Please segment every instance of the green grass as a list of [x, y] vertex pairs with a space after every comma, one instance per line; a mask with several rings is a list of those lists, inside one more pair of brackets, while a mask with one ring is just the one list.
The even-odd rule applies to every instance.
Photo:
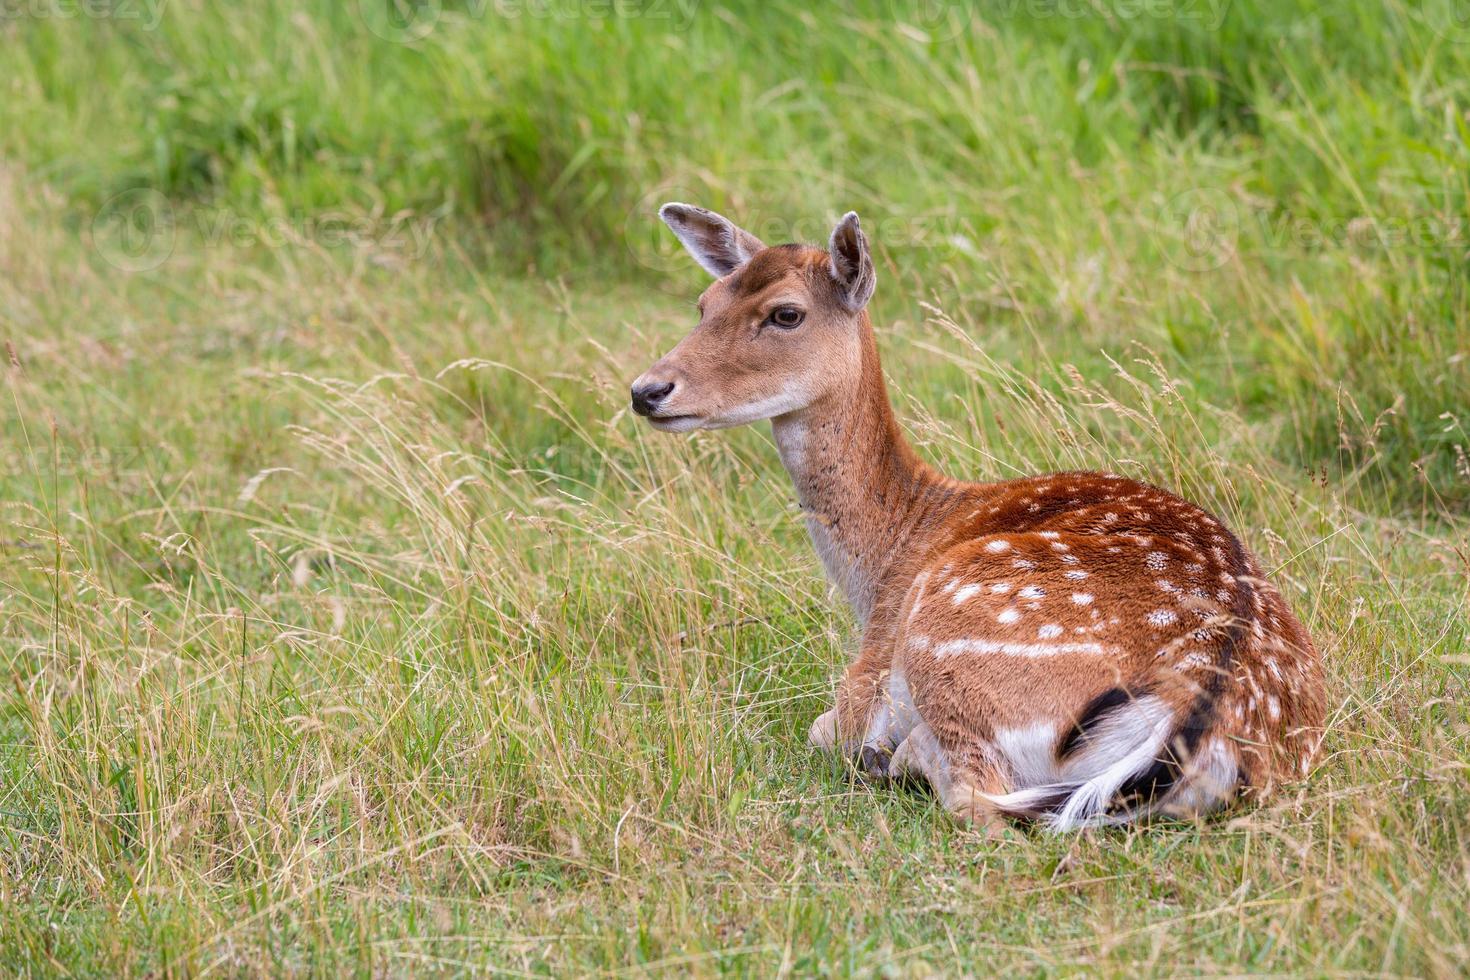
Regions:
[[[1470, 960], [1470, 711], [1470, 435], [1470, 116], [1470, 35], [1452, 3], [997, 4], [969, 23], [960, 7], [855, 1], [819, 16], [794, 3], [640, 7], [647, 16], [601, 16], [593, 3], [530, 9], [449, 3], [426, 37], [399, 45], [366, 30], [355, 4], [173, 2], [147, 19], [8, 15], [0, 25], [0, 338], [8, 341], [0, 468], [0, 969], [7, 973], [750, 973], [1459, 974]], [[1106, 467], [1171, 485], [1229, 519], [1275, 574], [1325, 653], [1332, 725], [1320, 769], [1270, 804], [1194, 824], [989, 843], [950, 823], [926, 795], [869, 788], [803, 744], [855, 642], [854, 624], [826, 589], [765, 430], [659, 437], [626, 413], [626, 383], [687, 330], [702, 277], [651, 213], [669, 197], [720, 208], [769, 239], [821, 239], [837, 213], [854, 206], [877, 238], [880, 341], [901, 415], [925, 455], [951, 473], [982, 479], [1062, 467]]]

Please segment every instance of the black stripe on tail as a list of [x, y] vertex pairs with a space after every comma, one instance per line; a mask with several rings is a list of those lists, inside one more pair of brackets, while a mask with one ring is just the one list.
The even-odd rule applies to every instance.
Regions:
[[[1171, 789], [1180, 778], [1185, 762], [1195, 755], [1204, 736], [1214, 722], [1216, 706], [1232, 673], [1238, 649], [1243, 640], [1253, 609], [1253, 587], [1243, 574], [1238, 574], [1235, 602], [1230, 610], [1231, 621], [1225, 628], [1214, 666], [1191, 704], [1189, 711], [1166, 744], [1164, 752], [1149, 768], [1124, 783], [1108, 812], [1117, 813], [1137, 809], [1161, 797]], [[1083, 748], [1089, 732], [1114, 711], [1149, 693], [1146, 689], [1134, 691], [1117, 685], [1100, 693], [1083, 709], [1075, 723], [1058, 745], [1057, 756], [1060, 761]], [[1233, 563], [1237, 570], [1243, 571], [1249, 568], [1242, 544], [1234, 535], [1227, 532]], [[1042, 804], [1037, 810], [1056, 812], [1066, 803], [1064, 794], [1060, 799]]]

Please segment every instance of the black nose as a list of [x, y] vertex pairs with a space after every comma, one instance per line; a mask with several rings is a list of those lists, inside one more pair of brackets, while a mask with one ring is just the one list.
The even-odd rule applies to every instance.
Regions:
[[635, 387], [631, 391], [633, 410], [638, 414], [645, 417], [653, 415], [662, 401], [674, 390], [675, 384], [671, 382], [654, 382]]

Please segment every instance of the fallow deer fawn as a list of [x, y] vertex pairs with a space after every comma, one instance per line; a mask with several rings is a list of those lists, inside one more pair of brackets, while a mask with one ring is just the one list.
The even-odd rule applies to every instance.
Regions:
[[888, 400], [867, 306], [876, 284], [873, 261], [855, 212], [837, 223], [828, 249], [790, 244], [769, 247], [720, 215], [674, 202], [659, 214], [715, 281], [700, 297], [697, 327], [632, 385], [632, 408], [660, 430], [678, 432], [771, 420], [780, 457], [794, 482], [816, 550], [863, 625], [860, 652], [838, 687], [835, 706], [812, 725], [811, 742], [850, 755], [874, 778], [921, 777], [950, 811], [991, 831], [1007, 816], [1036, 819], [1056, 829], [1129, 822], [1151, 814], [1183, 816], [1208, 812], [1246, 791], [1256, 795], [1308, 770], [1320, 740], [1325, 706], [1321, 663], [1308, 634], [1240, 541], [1211, 514], [1162, 489], [1104, 472], [1056, 473], [997, 483], [968, 483], [945, 477], [919, 459], [901, 433]]

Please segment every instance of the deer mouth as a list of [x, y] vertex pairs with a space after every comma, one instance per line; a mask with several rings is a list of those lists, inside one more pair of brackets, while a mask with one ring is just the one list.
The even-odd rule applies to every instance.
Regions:
[[668, 432], [683, 432], [692, 430], [699, 427], [703, 421], [701, 416], [690, 414], [648, 415], [647, 420], [655, 429]]

